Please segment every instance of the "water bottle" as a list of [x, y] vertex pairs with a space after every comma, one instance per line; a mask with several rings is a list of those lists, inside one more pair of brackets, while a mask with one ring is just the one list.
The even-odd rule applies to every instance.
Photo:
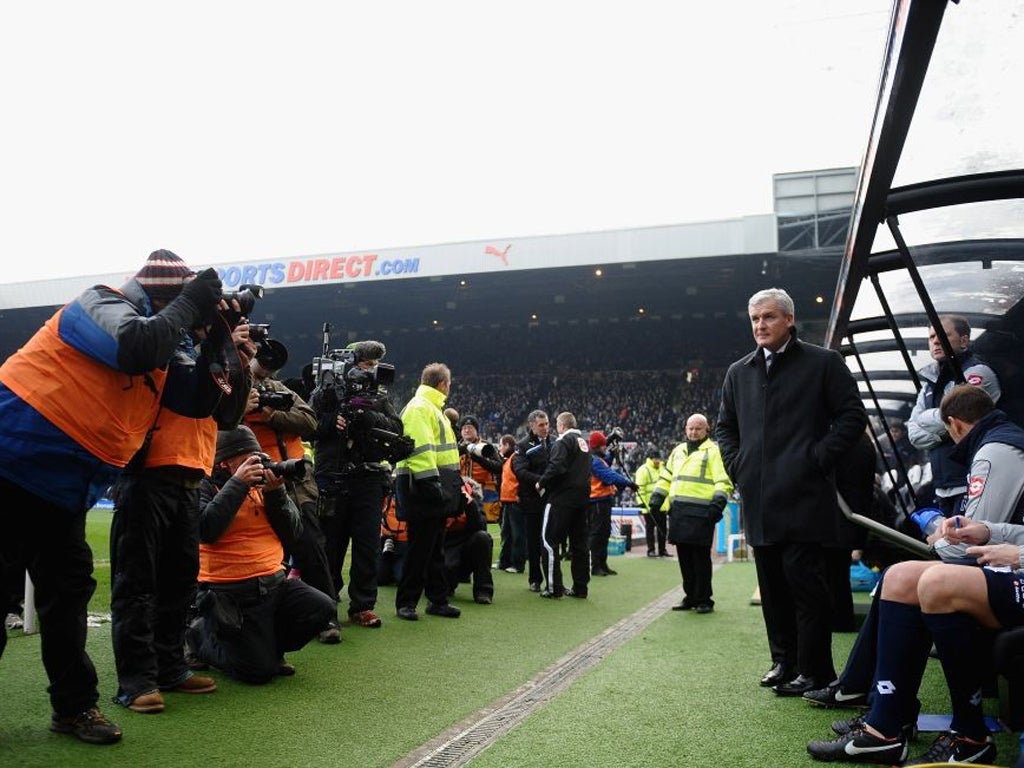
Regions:
[[911, 519], [917, 524], [925, 537], [929, 536], [937, 530], [941, 525], [945, 517], [942, 511], [934, 507], [926, 507], [915, 511], [910, 515]]

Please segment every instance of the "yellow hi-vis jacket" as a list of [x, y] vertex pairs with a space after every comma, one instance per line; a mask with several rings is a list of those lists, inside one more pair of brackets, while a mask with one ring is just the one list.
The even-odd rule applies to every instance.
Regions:
[[443, 485], [448, 488], [452, 482], [456, 488], [461, 485], [461, 477], [457, 441], [451, 424], [441, 410], [445, 401], [445, 394], [434, 388], [421, 383], [413, 397], [401, 412], [404, 434], [413, 439], [415, 448], [411, 456], [397, 463], [396, 474], [400, 477], [407, 474], [413, 481], [439, 476]]
[[[649, 502], [659, 480], [661, 470], [664, 464], [656, 467], [653, 459], [648, 458], [636, 471], [634, 481], [639, 488], [637, 492], [639, 498], [644, 507], [649, 507]], [[667, 511], [669, 507], [667, 494], [660, 508], [661, 511]], [[658, 510], [647, 510], [651, 511], [660, 511]]]
[[659, 490], [668, 494], [669, 504], [680, 502], [702, 505], [707, 505], [718, 495], [726, 502], [733, 489], [733, 484], [727, 473], [717, 444], [708, 438], [701, 443], [696, 450], [690, 453], [688, 442], [684, 441], [675, 447], [662, 467], [657, 486]]

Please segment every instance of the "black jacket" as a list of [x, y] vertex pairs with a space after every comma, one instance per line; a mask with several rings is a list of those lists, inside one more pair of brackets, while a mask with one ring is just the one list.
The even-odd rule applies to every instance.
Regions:
[[512, 457], [512, 470], [519, 482], [518, 491], [520, 505], [527, 511], [539, 511], [543, 505], [535, 486], [548, 465], [552, 441], [550, 435], [542, 440], [532, 433], [527, 438], [517, 444], [515, 452]]
[[791, 542], [811, 542], [837, 547], [840, 537], [834, 470], [865, 429], [868, 420], [854, 379], [840, 353], [799, 341], [794, 335], [784, 353], [775, 358], [769, 375], [766, 371], [763, 352], [759, 348], [731, 365], [726, 374], [715, 436], [728, 472], [741, 493], [747, 542], [754, 546]]
[[553, 505], [571, 505], [584, 506], [589, 503], [590, 491], [591, 457], [588, 444], [582, 437], [579, 429], [570, 429], [562, 434], [551, 447], [549, 463], [539, 481], [541, 488], [545, 490], [542, 500]]

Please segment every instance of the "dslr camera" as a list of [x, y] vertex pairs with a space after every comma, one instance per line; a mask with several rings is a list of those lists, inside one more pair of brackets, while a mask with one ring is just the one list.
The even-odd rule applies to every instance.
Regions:
[[291, 459], [283, 461], [273, 461], [270, 456], [264, 453], [260, 453], [259, 456], [263, 468], [272, 472], [277, 477], [288, 479], [300, 480], [304, 478], [307, 470], [307, 459], [303, 458]]
[[260, 408], [268, 407], [277, 410], [288, 410], [294, 405], [295, 399], [294, 395], [290, 392], [265, 391], [261, 390], [258, 393], [258, 403]]

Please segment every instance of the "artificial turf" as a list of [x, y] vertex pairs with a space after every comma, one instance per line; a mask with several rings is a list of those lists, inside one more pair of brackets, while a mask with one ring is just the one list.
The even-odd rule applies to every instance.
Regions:
[[[312, 645], [290, 656], [299, 674], [262, 687], [243, 686], [214, 671], [220, 689], [209, 697], [168, 694], [168, 708], [162, 715], [137, 715], [108, 703], [116, 685], [108, 624], [90, 631], [88, 647], [99, 671], [102, 708], [125, 728], [125, 741], [112, 747], [95, 747], [49, 733], [45, 675], [38, 660], [39, 638], [12, 634], [0, 666], [0, 765], [23, 766], [352, 766], [357, 768], [392, 765], [415, 748], [521, 686], [554, 661], [678, 585], [678, 570], [673, 560], [626, 556], [611, 559], [621, 575], [593, 580], [588, 601], [545, 601], [526, 590], [525, 576], [495, 572], [496, 603], [485, 607], [470, 602], [467, 585], [459, 588], [454, 603], [464, 610], [458, 621], [426, 616], [414, 624], [393, 617], [394, 588], [382, 587], [378, 608], [385, 621], [383, 629], [344, 628], [341, 646]], [[748, 604], [756, 580], [751, 563], [726, 564], [715, 574], [716, 610], [711, 615], [669, 611], [471, 762], [475, 768], [519, 766], [751, 766], [812, 764], [803, 745], [828, 733], [830, 720], [848, 714], [815, 709], [796, 699], [780, 699], [756, 683], [769, 664], [759, 609]], [[88, 533], [97, 555], [97, 595], [90, 609], [103, 612], [109, 603], [105, 545], [109, 514], [92, 512]], [[932, 661], [921, 694], [927, 712], [949, 711], [939, 668]], [[1003, 764], [1016, 757], [1016, 738], [1002, 734], [998, 741]], [[835, 635], [835, 659], [844, 660], [854, 636]], [[911, 754], [924, 750], [931, 738], [923, 734]]]

